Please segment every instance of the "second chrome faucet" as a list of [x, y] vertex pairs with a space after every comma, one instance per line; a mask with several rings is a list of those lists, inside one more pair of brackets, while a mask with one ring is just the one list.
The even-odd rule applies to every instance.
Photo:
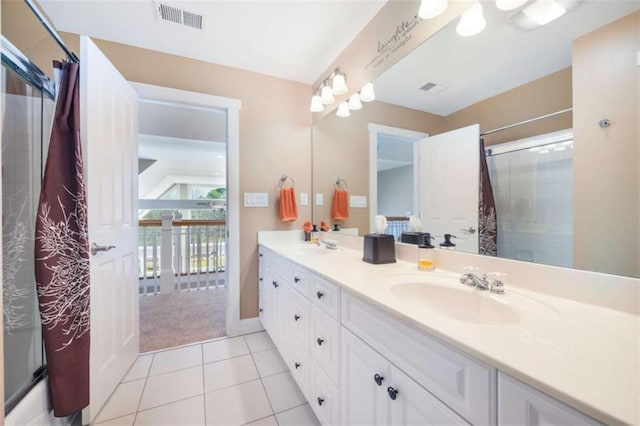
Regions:
[[[499, 294], [504, 294], [504, 285], [500, 278], [505, 274], [494, 272], [496, 273], [484, 274], [478, 276], [471, 272], [466, 272], [460, 278], [460, 282], [468, 286], [475, 287], [481, 290], [488, 290], [492, 293]], [[477, 268], [464, 268], [470, 270], [474, 270]]]

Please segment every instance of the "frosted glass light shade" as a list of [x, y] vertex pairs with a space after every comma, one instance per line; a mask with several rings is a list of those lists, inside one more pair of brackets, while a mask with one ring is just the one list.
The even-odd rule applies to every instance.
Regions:
[[529, 0], [496, 0], [496, 7], [500, 10], [507, 11], [515, 9], [521, 6], [527, 2]]
[[359, 93], [358, 95], [357, 93], [349, 97], [348, 105], [350, 110], [358, 110], [362, 109], [362, 102], [361, 104]]
[[340, 117], [349, 117], [350, 115], [349, 104], [345, 101], [339, 104], [336, 114], [336, 115]]
[[334, 103], [335, 99], [333, 95], [332, 88], [328, 85], [324, 85], [321, 90], [321, 101], [324, 105], [328, 105]]
[[316, 94], [312, 96], [311, 100], [310, 111], [313, 112], [320, 112], [324, 110], [324, 106], [321, 99], [320, 95]]
[[332, 84], [332, 91], [334, 95], [341, 95], [345, 93], [347, 93], [348, 89], [346, 83], [345, 78], [343, 74], [338, 73], [333, 77]]
[[363, 102], [370, 102], [374, 100], [375, 100], [375, 96], [374, 87], [372, 83], [367, 83], [362, 88], [360, 94], [360, 100]]
[[462, 36], [472, 36], [481, 32], [486, 27], [486, 21], [483, 15], [483, 6], [478, 2], [477, 2], [464, 12], [460, 19], [456, 28], [457, 33]]
[[418, 13], [418, 16], [422, 19], [428, 19], [436, 17], [443, 13], [447, 9], [448, 5], [448, 0], [422, 0]]
[[554, 0], [538, 0], [533, 3], [522, 10], [522, 13], [539, 25], [544, 25], [556, 19], [565, 14], [567, 10]]

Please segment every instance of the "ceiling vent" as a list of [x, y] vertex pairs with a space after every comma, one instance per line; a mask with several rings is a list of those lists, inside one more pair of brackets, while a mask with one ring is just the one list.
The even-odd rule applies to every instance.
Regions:
[[419, 91], [420, 90], [427, 92], [431, 94], [435, 94], [439, 93], [445, 89], [445, 86], [437, 84], [432, 82], [429, 82], [419, 87]]
[[204, 16], [200, 14], [189, 11], [175, 5], [164, 3], [155, 3], [157, 19], [178, 24], [201, 30], [204, 28]]

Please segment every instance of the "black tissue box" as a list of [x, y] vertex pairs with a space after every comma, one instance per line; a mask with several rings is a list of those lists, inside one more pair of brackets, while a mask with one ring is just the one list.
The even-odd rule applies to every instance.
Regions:
[[363, 261], [374, 264], [381, 264], [394, 263], [396, 262], [395, 251], [395, 240], [393, 235], [385, 234], [368, 234], [364, 236]]
[[422, 232], [402, 232], [401, 237], [401, 242], [404, 243], [413, 244], [418, 245], [423, 243], [423, 237], [424, 233]]

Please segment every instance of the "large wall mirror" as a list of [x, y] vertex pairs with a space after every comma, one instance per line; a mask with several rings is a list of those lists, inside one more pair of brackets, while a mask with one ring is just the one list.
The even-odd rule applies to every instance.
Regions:
[[[517, 22], [518, 10], [506, 13], [497, 9], [494, 2], [483, 2], [486, 29], [471, 38], [456, 34], [456, 19], [373, 81], [377, 98], [345, 118], [330, 113], [313, 126], [313, 219], [356, 229], [362, 235], [372, 231], [372, 217], [377, 214], [386, 215], [397, 230], [404, 228], [408, 215], [426, 216], [420, 199], [435, 192], [454, 216], [466, 216], [458, 210], [467, 198], [462, 182], [466, 161], [479, 161], [479, 151], [473, 155], [459, 147], [443, 157], [425, 159], [419, 144], [428, 144], [431, 137], [474, 125], [482, 136], [497, 211], [498, 253], [500, 257], [636, 277], [640, 277], [640, 161], [639, 136], [640, 70], [635, 59], [640, 46], [640, 4], [636, 1], [585, 1], [553, 22], [536, 28], [521, 28]], [[331, 217], [332, 196], [336, 187], [346, 188], [353, 201], [346, 220], [334, 221]], [[477, 226], [452, 226], [447, 230], [458, 237], [458, 250], [477, 252], [477, 244], [467, 245], [463, 241], [477, 239]], [[435, 181], [425, 182], [423, 169], [437, 167], [443, 175]], [[441, 236], [427, 225], [423, 231]]]

